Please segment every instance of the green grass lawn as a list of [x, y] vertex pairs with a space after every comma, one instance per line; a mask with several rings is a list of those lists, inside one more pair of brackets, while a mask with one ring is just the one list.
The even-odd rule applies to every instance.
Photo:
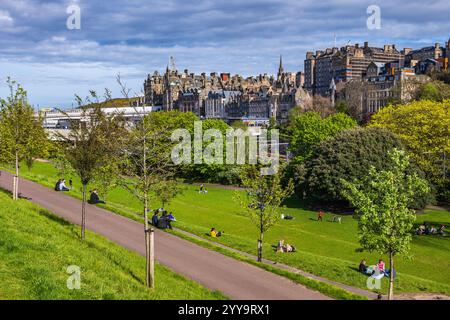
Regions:
[[[315, 221], [317, 213], [301, 208], [297, 201], [290, 201], [284, 213], [294, 216], [294, 220], [282, 220], [265, 235], [264, 256], [275, 261], [282, 262], [339, 282], [366, 289], [366, 277], [356, 271], [359, 261], [364, 257], [369, 264], [375, 264], [380, 257], [387, 261], [387, 257], [376, 253], [358, 252], [357, 229], [357, 221], [350, 216], [342, 216], [342, 224], [328, 222], [333, 215], [327, 214], [322, 222]], [[206, 235], [211, 227], [225, 231], [225, 236], [213, 240], [229, 246], [256, 255], [257, 228], [253, 226], [248, 218], [242, 215], [239, 207], [233, 199], [234, 191], [221, 188], [209, 188], [208, 194], [199, 194], [195, 186], [187, 186], [185, 192], [179, 196], [166, 208], [173, 212], [177, 219], [175, 226], [203, 237], [211, 239]], [[450, 241], [449, 237], [431, 236], [414, 236], [410, 260], [400, 256], [396, 261], [397, 276], [396, 285], [396, 292], [434, 292], [450, 294]], [[130, 193], [118, 187], [108, 195], [106, 207], [124, 215], [133, 216], [142, 212], [141, 205]], [[43, 163], [36, 163], [30, 172], [23, 166], [22, 175], [50, 187], [54, 186], [57, 175], [51, 164]], [[427, 211], [417, 216], [417, 222], [428, 221], [435, 224], [450, 224], [450, 213], [446, 211]], [[297, 247], [298, 252], [290, 254], [277, 254], [273, 247], [280, 238]], [[73, 196], [80, 197], [78, 180], [74, 178], [75, 190], [70, 192]], [[386, 293], [387, 279], [382, 280], [382, 291]], [[152, 207], [156, 208], [160, 205], [155, 202]]]
[[[192, 281], [188, 280], [160, 265], [156, 265], [155, 270], [156, 277], [154, 289], [145, 288], [145, 262], [144, 258], [117, 245], [96, 234], [88, 232], [86, 241], [81, 242], [78, 236], [80, 228], [60, 219], [43, 209], [25, 200], [14, 203], [9, 195], [0, 190], [0, 300], [5, 299], [225, 299], [219, 292], [212, 292]], [[81, 267], [81, 290], [68, 290], [66, 283], [69, 276], [66, 268], [72, 264]]]

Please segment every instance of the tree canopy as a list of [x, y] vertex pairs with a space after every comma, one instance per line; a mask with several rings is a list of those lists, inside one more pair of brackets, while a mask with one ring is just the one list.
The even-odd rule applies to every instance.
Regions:
[[348, 179], [341, 180], [343, 186], [342, 195], [356, 208], [356, 212], [360, 214], [359, 224], [358, 222], [359, 241], [362, 248], [369, 251], [376, 251], [383, 254], [389, 254], [391, 268], [389, 298], [392, 299], [393, 289], [393, 282], [394, 256], [408, 253], [412, 237], [415, 212], [408, 207], [410, 203], [414, 201], [415, 197], [428, 192], [427, 182], [416, 174], [409, 171], [409, 159], [405, 151], [394, 148], [387, 153], [392, 164], [389, 170], [380, 170], [371, 165], [367, 175], [361, 179], [352, 181]]
[[[335, 138], [323, 141], [316, 146], [310, 159], [305, 162], [305, 166], [299, 169], [302, 176], [300, 180], [300, 185], [297, 189], [301, 196], [305, 196], [314, 201], [323, 202], [342, 202], [344, 199], [341, 194], [342, 185], [341, 180], [344, 179], [351, 181], [361, 179], [367, 175], [372, 167], [376, 170], [388, 170], [394, 165], [391, 159], [388, 155], [388, 151], [394, 148], [403, 149], [403, 145], [400, 140], [392, 133], [385, 129], [379, 128], [356, 128], [339, 133]], [[408, 204], [412, 207], [423, 207], [430, 200], [424, 196], [420, 198], [416, 198], [414, 203]], [[413, 163], [408, 169], [420, 175], [421, 173]]]
[[357, 126], [357, 124], [355, 120], [343, 113], [339, 113], [330, 115], [328, 117], [322, 118], [320, 114], [316, 112], [306, 112], [293, 117], [287, 130], [287, 135], [290, 142], [290, 150], [294, 153], [297, 158], [306, 159], [312, 154], [313, 147], [320, 142], [336, 135], [337, 133]]
[[450, 100], [446, 100], [442, 102], [424, 101], [415, 101], [405, 105], [391, 106], [382, 109], [373, 116], [369, 126], [384, 128], [392, 132], [402, 140], [410, 153], [413, 160], [426, 174], [430, 181], [438, 186], [442, 189], [446, 189], [449, 185], [449, 179], [445, 169], [446, 167], [445, 161], [450, 156]]

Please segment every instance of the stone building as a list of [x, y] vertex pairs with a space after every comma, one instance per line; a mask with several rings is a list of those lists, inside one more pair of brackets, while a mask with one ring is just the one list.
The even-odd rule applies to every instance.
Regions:
[[410, 50], [405, 57], [405, 65], [415, 68], [415, 72], [419, 74], [425, 74], [434, 71], [449, 71], [450, 47], [450, 39], [445, 44], [443, 48], [439, 43], [435, 43], [435, 45], [426, 47], [416, 50]]
[[366, 71], [368, 66], [372, 62], [387, 63], [393, 61], [398, 61], [404, 59], [404, 52], [396, 49], [395, 45], [386, 45], [382, 48], [374, 47], [370, 47], [367, 41], [362, 48], [358, 44], [352, 45], [348, 45], [339, 49], [337, 48], [328, 48], [324, 51], [316, 51], [316, 53], [308, 52], [304, 63], [305, 73], [305, 88], [311, 93], [326, 96], [331, 94], [330, 88], [332, 83], [332, 78], [336, 82], [346, 82], [353, 79], [361, 79]]
[[231, 104], [235, 104], [239, 101], [239, 97], [242, 93], [239, 91], [214, 90], [209, 92], [205, 101], [205, 118], [210, 119], [227, 119], [226, 107]]
[[395, 67], [390, 64], [386, 64], [371, 62], [368, 67], [364, 75], [361, 79], [353, 79], [348, 81], [343, 91], [338, 94], [340, 99], [345, 99], [349, 107], [356, 111], [357, 118], [362, 121], [367, 121], [371, 115], [375, 113], [380, 109], [393, 102], [401, 101], [406, 102], [412, 100], [419, 87], [429, 79], [428, 77], [414, 74], [414, 69], [402, 66]]
[[304, 81], [303, 73], [285, 72], [281, 55], [280, 58], [278, 72], [276, 77], [265, 74], [245, 78], [239, 75], [231, 75], [227, 73], [218, 74], [214, 72], [208, 76], [204, 73], [198, 75], [185, 71], [181, 73], [174, 69], [167, 67], [163, 76], [156, 71], [144, 81], [144, 96], [146, 105], [161, 106], [161, 110], [179, 110], [183, 112], [191, 111], [203, 118], [216, 118], [228, 121], [252, 118], [267, 121], [272, 117], [280, 117], [285, 118], [290, 108], [295, 107], [301, 100], [296, 97], [305, 93], [301, 87]]

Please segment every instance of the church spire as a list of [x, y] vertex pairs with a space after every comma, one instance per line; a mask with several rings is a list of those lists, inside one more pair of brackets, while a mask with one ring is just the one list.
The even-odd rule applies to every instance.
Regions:
[[280, 77], [282, 73], [284, 73], [283, 65], [282, 60], [282, 55], [280, 55], [280, 59], [279, 66], [278, 74]]

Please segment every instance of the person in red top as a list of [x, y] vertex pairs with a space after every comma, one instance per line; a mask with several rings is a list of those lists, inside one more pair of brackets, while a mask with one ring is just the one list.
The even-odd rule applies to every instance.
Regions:
[[318, 221], [323, 221], [324, 212], [320, 210], [318, 213], [317, 220]]
[[383, 260], [381, 259], [380, 259], [377, 265], [378, 269], [379, 267], [380, 272], [383, 272], [384, 274], [385, 268], [385, 264]]

